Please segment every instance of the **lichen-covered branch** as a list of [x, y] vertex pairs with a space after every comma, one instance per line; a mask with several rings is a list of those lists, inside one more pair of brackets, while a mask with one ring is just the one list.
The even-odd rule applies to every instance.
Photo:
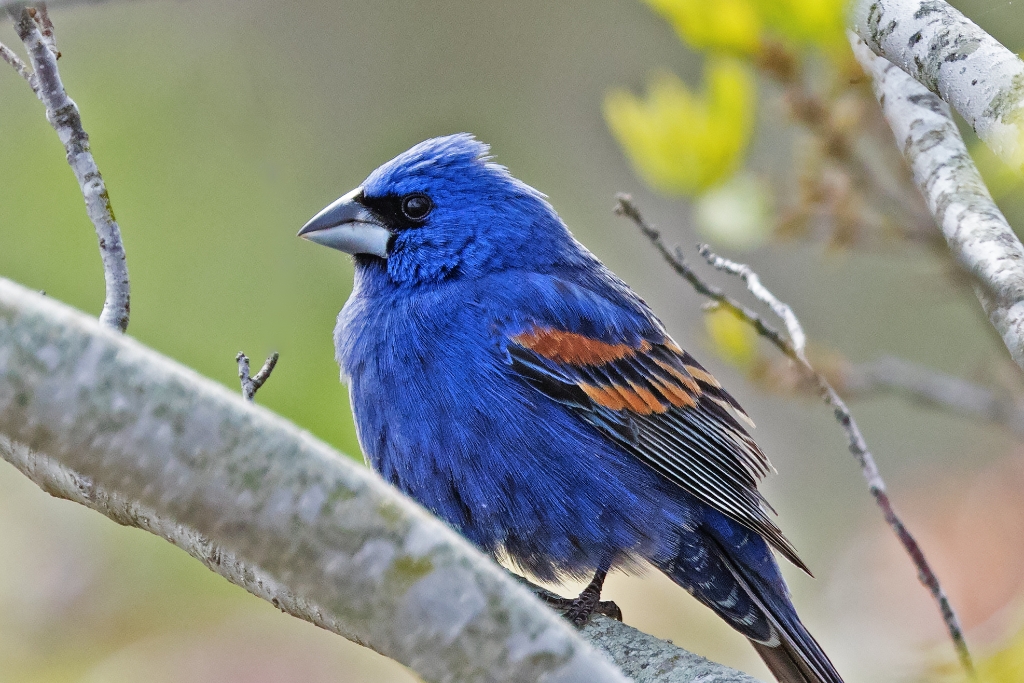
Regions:
[[[556, 614], [453, 531], [365, 469], [288, 422], [65, 305], [0, 278], [0, 455], [52, 494], [90, 506], [118, 522], [148, 530], [172, 541], [221, 575], [288, 612], [372, 648], [412, 668], [429, 681], [477, 681], [624, 682], [626, 678], [594, 650]], [[751, 678], [644, 635], [620, 623], [599, 618], [582, 633], [640, 681], [755, 683]]]
[[898, 66], [947, 102], [962, 115], [996, 154], [1015, 168], [1024, 168], [1024, 61], [943, 0], [855, 0], [851, 15], [854, 29], [872, 51]]
[[759, 683], [755, 678], [713, 662], [625, 625], [604, 615], [595, 615], [582, 633], [588, 642], [611, 658], [628, 678], [637, 683]]
[[52, 29], [44, 4], [37, 8], [12, 5], [10, 10], [19, 37], [27, 50], [33, 71], [29, 76], [24, 64], [5, 46], [4, 58], [24, 76], [46, 108], [46, 115], [65, 148], [68, 162], [76, 176], [86, 203], [87, 213], [96, 230], [104, 272], [106, 295], [100, 319], [105, 325], [124, 332], [128, 327], [130, 308], [130, 285], [125, 255], [119, 227], [114, 218], [107, 189], [90, 150], [89, 138], [83, 127], [78, 107], [65, 91], [57, 65], [58, 53], [54, 45]]
[[1014, 361], [1024, 369], [1024, 248], [991, 197], [966, 148], [946, 103], [896, 66], [873, 53], [863, 41], [850, 35], [855, 55], [872, 80], [873, 89], [900, 148], [912, 170], [914, 179], [936, 220], [955, 260], [974, 280], [976, 293], [991, 322], [1001, 336]]
[[847, 435], [850, 451], [858, 461], [870, 492], [891, 528], [912, 560], [922, 583], [930, 592], [937, 604], [961, 662], [968, 672], [973, 671], [973, 665], [959, 621], [939, 581], [915, 539], [896, 512], [888, 495], [884, 481], [862, 434], [848, 407], [826, 378], [811, 365], [806, 356], [806, 336], [798, 319], [790, 307], [764, 287], [756, 273], [747, 265], [736, 263], [712, 253], [706, 245], [700, 245], [699, 252], [712, 267], [742, 278], [752, 294], [771, 309], [785, 325], [788, 337], [766, 322], [762, 316], [703, 280], [687, 263], [679, 248], [669, 249], [656, 229], [647, 223], [628, 195], [619, 195], [616, 212], [630, 219], [652, 243], [672, 268], [712, 302], [730, 310], [746, 321], [795, 363], [815, 385], [821, 398], [832, 408], [836, 419]]

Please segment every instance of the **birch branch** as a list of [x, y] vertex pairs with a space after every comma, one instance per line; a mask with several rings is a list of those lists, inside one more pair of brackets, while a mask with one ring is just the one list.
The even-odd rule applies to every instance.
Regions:
[[619, 195], [615, 212], [630, 219], [652, 243], [669, 265], [698, 291], [717, 305], [730, 310], [746, 321], [795, 363], [815, 385], [822, 400], [833, 409], [834, 416], [847, 435], [850, 451], [858, 461], [870, 492], [891, 528], [917, 569], [919, 580], [929, 591], [936, 602], [962, 665], [969, 672], [973, 672], [973, 665], [960, 623], [938, 579], [917, 542], [896, 512], [888, 495], [885, 483], [863, 436], [848, 407], [826, 378], [809, 363], [806, 356], [806, 336], [798, 319], [789, 306], [780, 300], [761, 283], [757, 274], [747, 265], [739, 264], [716, 255], [705, 245], [699, 246], [699, 252], [712, 267], [740, 277], [754, 296], [769, 307], [785, 326], [788, 337], [771, 325], [759, 314], [705, 281], [688, 265], [679, 247], [670, 250], [658, 231], [647, 223], [628, 195]]
[[863, 41], [851, 35], [851, 41], [856, 57], [872, 80], [873, 89], [900, 148], [912, 170], [914, 179], [938, 225], [956, 262], [973, 277], [978, 298], [1017, 365], [1024, 368], [1024, 248], [991, 197], [966, 148], [946, 103], [896, 66], [871, 52]]
[[40, 8], [11, 6], [9, 11], [14, 21], [16, 30], [27, 51], [33, 71], [29, 76], [26, 66], [8, 47], [0, 45], [0, 53], [28, 82], [45, 107], [47, 118], [57, 133], [67, 153], [67, 160], [77, 179], [86, 204], [87, 213], [96, 230], [104, 272], [106, 291], [100, 322], [123, 332], [128, 328], [130, 309], [130, 283], [119, 226], [115, 221], [107, 189], [91, 152], [89, 138], [83, 127], [78, 107], [68, 95], [62, 83], [57, 64], [58, 53], [53, 43], [52, 27], [43, 4]]
[[961, 114], [995, 153], [1014, 168], [1024, 169], [1024, 62], [957, 10], [942, 0], [855, 0], [851, 16], [854, 30], [873, 52], [898, 66], [948, 103]]
[[86, 505], [120, 523], [145, 529], [176, 544], [212, 570], [286, 612], [363, 644], [414, 669], [428, 681], [521, 681], [622, 683], [627, 679], [582, 639], [601, 649], [638, 682], [757, 683], [753, 679], [600, 616], [580, 634], [460, 536], [374, 475], [283, 419], [62, 304], [0, 278], [0, 455], [53, 495]]

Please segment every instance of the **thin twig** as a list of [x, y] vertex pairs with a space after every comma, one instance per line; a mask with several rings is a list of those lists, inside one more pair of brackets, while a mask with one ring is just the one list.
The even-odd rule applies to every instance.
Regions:
[[821, 397], [833, 410], [835, 417], [848, 436], [850, 452], [857, 458], [870, 491], [888, 523], [913, 561], [921, 581], [929, 590], [936, 601], [962, 664], [967, 671], [973, 673], [973, 665], [959, 621], [945, 593], [918, 544], [895, 511], [887, 493], [884, 481], [862, 434], [848, 407], [825, 377], [810, 364], [806, 357], [806, 335], [791, 308], [772, 294], [749, 267], [723, 258], [711, 252], [707, 245], [700, 245], [699, 253], [715, 268], [741, 277], [753, 295], [772, 309], [784, 323], [789, 335], [788, 339], [766, 323], [762, 317], [706, 282], [689, 267], [679, 249], [671, 250], [666, 246], [658, 231], [647, 223], [628, 195], [619, 195], [615, 213], [628, 217], [654, 245], [670, 265], [700, 293], [742, 317], [784, 354], [793, 360], [815, 384]]
[[279, 359], [279, 352], [273, 352], [267, 359], [261, 369], [253, 379], [252, 382], [254, 392], [261, 388], [270, 376], [276, 366]]
[[49, 17], [46, 2], [39, 3], [37, 16], [39, 23], [43, 39], [54, 55], [55, 59], [59, 59], [62, 55], [57, 48], [54, 33], [54, 27], [52, 22]]
[[15, 52], [1, 42], [0, 44], [0, 57], [19, 73], [28, 83], [35, 93], [37, 89], [34, 77], [31, 71]]
[[[122, 331], [128, 328], [130, 309], [130, 284], [120, 229], [114, 217], [107, 189], [90, 150], [89, 138], [83, 127], [77, 105], [67, 94], [62, 83], [57, 64], [58, 53], [53, 39], [53, 28], [43, 5], [39, 8], [25, 7], [20, 10], [10, 9], [18, 35], [26, 47], [34, 73], [29, 80], [37, 96], [46, 108], [47, 118], [57, 133], [67, 152], [67, 159], [79, 183], [86, 205], [88, 215], [96, 230], [104, 271], [106, 294], [100, 320], [109, 327]], [[14, 66], [21, 72], [15, 61]]]
[[235, 358], [238, 365], [242, 395], [248, 401], [253, 402], [256, 393], [265, 383], [269, 378], [279, 359], [279, 352], [273, 352], [268, 358], [258, 373], [250, 378], [250, 360], [243, 352], [239, 352]]
[[726, 294], [719, 288], [706, 282], [691, 269], [684, 258], [680, 248], [669, 249], [661, 237], [660, 232], [649, 225], [642, 216], [628, 194], [618, 194], [615, 212], [630, 219], [652, 243], [670, 266], [693, 286], [696, 291], [720, 305], [735, 312], [752, 324], [760, 335], [765, 337], [780, 348], [788, 347], [789, 342], [778, 330], [768, 323], [757, 313]]
[[[918, 363], [894, 356], [883, 356], [870, 361], [854, 363], [834, 351], [809, 347], [807, 355], [813, 366], [825, 376], [844, 400], [851, 402], [872, 398], [882, 394], [897, 395], [914, 404], [963, 418], [991, 423], [1006, 430], [1019, 439], [1024, 439], [1024, 396], [1020, 389], [976, 382], [952, 375]], [[748, 379], [770, 391], [794, 395], [817, 394], [817, 387], [787, 356], [774, 359], [760, 358], [749, 368]]]

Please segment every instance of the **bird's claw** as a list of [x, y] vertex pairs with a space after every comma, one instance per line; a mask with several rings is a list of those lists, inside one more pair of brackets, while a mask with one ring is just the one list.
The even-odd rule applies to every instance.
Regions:
[[[613, 601], [600, 601], [600, 584], [604, 582], [602, 576], [590, 585], [576, 598], [565, 598], [538, 586], [529, 584], [535, 595], [555, 610], [562, 612], [563, 617], [573, 624], [576, 628], [581, 629], [588, 623], [593, 614], [599, 614], [618, 621], [623, 621], [621, 608]], [[521, 577], [515, 577], [521, 581], [526, 581]]]
[[621, 609], [615, 602], [610, 600], [608, 601], [599, 601], [594, 609], [594, 613], [602, 615], [617, 621], [623, 621], [623, 617]]
[[575, 628], [582, 629], [587, 625], [594, 614], [599, 614], [622, 622], [622, 611], [614, 601], [601, 601], [593, 603], [581, 597], [571, 601], [570, 608], [563, 613], [563, 617], [569, 621]]
[[599, 614], [618, 621], [623, 621], [621, 608], [613, 601], [600, 601], [591, 604], [590, 610], [586, 611], [587, 600], [582, 595], [576, 599], [565, 598], [545, 590], [539, 590], [534, 593], [543, 601], [557, 611], [561, 611], [564, 617], [577, 628], [581, 628], [587, 624], [592, 614]]

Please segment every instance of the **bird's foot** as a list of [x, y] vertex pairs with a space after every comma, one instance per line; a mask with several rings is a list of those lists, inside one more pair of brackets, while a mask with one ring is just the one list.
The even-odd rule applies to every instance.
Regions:
[[[600, 604], [600, 597], [603, 584], [607, 574], [607, 568], [601, 568], [596, 572], [592, 581], [571, 604], [563, 616], [578, 629], [582, 629], [589, 621], [591, 616]], [[610, 603], [614, 610], [613, 614], [617, 614], [617, 618], [621, 621], [621, 611], [616, 604]]]
[[[535, 593], [539, 598], [554, 609], [563, 613], [563, 616], [575, 625], [581, 627], [587, 623], [591, 614], [599, 614], [619, 621], [623, 620], [621, 608], [613, 601], [602, 601], [592, 602], [590, 612], [584, 615], [581, 610], [584, 606], [583, 595], [573, 599], [562, 597], [543, 589]], [[583, 622], [577, 623], [581, 617]]]
[[599, 614], [622, 622], [622, 611], [614, 601], [590, 601], [582, 595], [571, 602], [570, 607], [563, 613], [563, 617], [572, 623], [576, 628], [581, 629], [586, 626], [593, 614]]
[[591, 584], [581, 592], [579, 596], [572, 601], [567, 611], [562, 616], [578, 629], [582, 629], [589, 621], [599, 600], [599, 591], [592, 590], [594, 584]]
[[619, 621], [623, 619], [621, 610], [614, 601], [601, 601], [600, 596], [607, 570], [603, 569], [597, 572], [591, 582], [581, 593], [577, 598], [571, 599], [562, 597], [529, 581], [523, 577], [512, 573], [513, 577], [530, 588], [535, 595], [554, 609], [563, 613], [564, 617], [577, 628], [583, 628], [588, 622], [592, 614], [600, 614]]
[[599, 614], [618, 621], [623, 621], [623, 617], [621, 609], [614, 601], [609, 600], [607, 601], [599, 601], [595, 607], [593, 613], [595, 614]]

